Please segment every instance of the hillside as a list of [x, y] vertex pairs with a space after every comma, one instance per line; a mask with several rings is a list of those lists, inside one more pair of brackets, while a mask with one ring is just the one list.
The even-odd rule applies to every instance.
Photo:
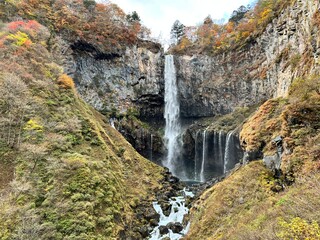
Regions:
[[[167, 239], [172, 232], [187, 240], [222, 239], [282, 239], [320, 239], [319, 193], [320, 189], [320, 2], [313, 0], [259, 0], [255, 6], [238, 8], [226, 24], [215, 24], [209, 16], [198, 27], [184, 26], [182, 34], [176, 32], [176, 41], [165, 54], [161, 45], [148, 40], [149, 30], [141, 24], [137, 13], [128, 14], [111, 2], [99, 3], [89, 0], [3, 0], [0, 4], [0, 239], [123, 239], [127, 240], [147, 239], [151, 232], [157, 239]], [[183, 188], [177, 177], [194, 184], [192, 188], [198, 196], [195, 201], [184, 190], [178, 198], [176, 193]], [[191, 205], [189, 217], [177, 216], [178, 222], [164, 215], [186, 213]], [[169, 153], [169, 146], [172, 151], [170, 165], [166, 165]], [[178, 176], [172, 176], [168, 171], [172, 171]], [[169, 170], [158, 165], [169, 166]], [[164, 57], [169, 53], [175, 56]]]
[[65, 74], [59, 62], [60, 57], [58, 49], [54, 53], [49, 51], [48, 41], [50, 37], [48, 29], [33, 20], [1, 24], [0, 53], [1, 59], [0, 88], [1, 134], [0, 163], [1, 175], [0, 188], [1, 192], [0, 213], [0, 239], [114, 239], [127, 226], [126, 234], [130, 234], [130, 225], [134, 217], [134, 208], [145, 199], [153, 198], [153, 192], [160, 187], [159, 181], [163, 178], [161, 174], [162, 169], [139, 155], [119, 133], [108, 124], [108, 120], [79, 98], [72, 79]]
[[[186, 239], [320, 239], [319, 215], [317, 210], [320, 206], [318, 199], [319, 188], [320, 134], [319, 128], [320, 116], [320, 96], [319, 92], [320, 82], [320, 76], [315, 76], [307, 79], [296, 80], [291, 87], [289, 97], [268, 100], [250, 117], [245, 122], [240, 133], [240, 139], [243, 146], [251, 160], [258, 160], [259, 156], [263, 156], [264, 164], [260, 161], [250, 163], [233, 172], [224, 180], [203, 193], [193, 207], [191, 215], [191, 229]], [[278, 135], [283, 139], [280, 146], [275, 141]]]

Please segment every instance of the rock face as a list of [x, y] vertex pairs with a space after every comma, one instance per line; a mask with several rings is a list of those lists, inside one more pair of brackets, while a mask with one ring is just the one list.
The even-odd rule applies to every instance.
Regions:
[[263, 161], [264, 163], [267, 167], [275, 172], [280, 171], [282, 152], [283, 154], [283, 147], [282, 142], [283, 144], [283, 138], [280, 136], [279, 136], [272, 140], [273, 146], [274, 144], [276, 148], [276, 152], [274, 155], [264, 156]]
[[150, 160], [160, 165], [161, 163], [163, 152], [163, 142], [162, 137], [159, 132], [154, 130], [154, 128], [146, 127], [141, 122], [134, 119], [130, 119], [126, 119], [116, 120], [116, 128], [139, 153]]
[[236, 106], [245, 106], [255, 104], [272, 97], [285, 96], [293, 79], [308, 73], [319, 73], [319, 58], [320, 52], [319, 27], [313, 24], [316, 12], [319, 8], [319, 2], [312, 0], [300, 0], [293, 6], [285, 10], [267, 26], [265, 31], [257, 38], [247, 43], [246, 47], [210, 57], [202, 55], [184, 56], [177, 56], [175, 59], [179, 89], [181, 113], [182, 117], [202, 117], [231, 112]]
[[124, 113], [132, 109], [140, 111], [140, 114], [146, 118], [158, 118], [163, 116], [163, 93], [164, 89], [163, 72], [164, 65], [163, 58], [163, 51], [160, 45], [152, 42], [143, 41], [135, 46], [127, 47], [122, 53], [101, 53], [93, 46], [83, 43], [73, 43], [69, 52], [69, 62], [67, 66], [67, 71], [74, 79], [78, 91], [84, 100], [100, 111], [108, 111], [117, 110], [117, 112]]

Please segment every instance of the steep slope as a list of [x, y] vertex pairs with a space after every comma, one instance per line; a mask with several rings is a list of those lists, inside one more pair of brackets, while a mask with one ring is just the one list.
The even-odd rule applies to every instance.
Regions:
[[[138, 21], [131, 18], [115, 4], [109, 1], [102, 3], [89, 0], [82, 1], [68, 0], [32, 0], [6, 1], [0, 2], [0, 17], [3, 21], [28, 20], [36, 20], [49, 29], [50, 35], [47, 40], [48, 47], [54, 52], [61, 51], [59, 62], [67, 75], [73, 78], [78, 92], [83, 99], [97, 110], [116, 121], [116, 126], [130, 143], [145, 157], [158, 156], [162, 153], [162, 142], [159, 132], [149, 126], [163, 124], [164, 87], [163, 74], [164, 62], [162, 46], [158, 43], [146, 40], [150, 31]], [[150, 149], [150, 136], [154, 136], [155, 145], [159, 145], [159, 148]]]
[[[294, 3], [279, 13], [256, 38], [250, 37], [245, 44], [234, 49], [229, 48], [227, 52], [218, 52], [210, 56], [189, 53], [188, 56], [176, 56], [182, 106], [182, 114], [185, 118], [211, 116], [228, 113], [239, 107], [264, 103], [241, 125], [240, 138], [242, 147], [245, 151], [244, 164], [235, 170], [219, 183], [206, 190], [194, 205], [191, 212], [191, 227], [186, 239], [320, 239], [320, 217], [317, 210], [320, 205], [318, 197], [319, 193], [320, 106], [319, 45], [319, 1], [291, 1]], [[210, 119], [203, 121], [205, 126], [211, 125], [224, 130], [237, 114], [233, 112], [229, 115], [222, 116], [217, 123], [210, 123]]]
[[155, 190], [161, 188], [159, 182], [162, 178], [162, 169], [140, 156], [124, 138], [108, 124], [105, 118], [81, 100], [76, 92], [72, 79], [63, 73], [59, 60], [63, 59], [58, 48], [53, 55], [48, 45], [50, 35], [48, 29], [34, 21], [19, 21], [1, 25], [0, 46], [0, 89], [1, 133], [0, 144], [1, 197], [0, 204], [0, 239], [118, 239], [120, 231], [130, 235], [130, 226], [134, 216], [134, 209], [144, 199], [152, 198]]
[[275, 180], [272, 173], [267, 170], [260, 162], [252, 162], [236, 171], [223, 181], [206, 191], [194, 205], [191, 213], [192, 217], [190, 231], [185, 239], [199, 240], [210, 239], [214, 240], [221, 239], [250, 239], [254, 240], [259, 239], [271, 240], [276, 239], [320, 239], [320, 231], [319, 222], [320, 216], [318, 211], [320, 204], [318, 198], [320, 183], [319, 172], [306, 176], [301, 177], [291, 186], [287, 188], [282, 192], [276, 193], [270, 190], [270, 186], [274, 183]]
[[240, 139], [243, 147], [247, 152], [247, 160], [258, 160], [256, 156], [262, 156], [265, 164], [269, 169], [264, 166], [261, 161], [249, 163], [234, 172], [228, 177], [202, 194], [194, 206], [192, 212], [190, 233], [185, 239], [320, 239], [320, 229], [319, 225], [320, 217], [317, 210], [320, 206], [318, 197], [319, 189], [320, 154], [319, 150], [320, 136], [320, 76], [312, 76], [306, 79], [298, 79], [294, 81], [290, 89], [288, 98], [271, 99], [264, 103], [245, 123], [240, 134]]

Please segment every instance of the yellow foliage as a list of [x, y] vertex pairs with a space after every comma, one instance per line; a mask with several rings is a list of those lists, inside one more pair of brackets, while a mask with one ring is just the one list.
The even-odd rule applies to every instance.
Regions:
[[7, 37], [8, 40], [12, 40], [14, 45], [18, 46], [22, 46], [24, 45], [28, 46], [31, 45], [32, 42], [31, 41], [26, 33], [19, 31], [17, 33], [13, 34], [9, 34]]
[[298, 239], [313, 240], [320, 239], [320, 228], [317, 222], [315, 220], [311, 223], [309, 223], [305, 220], [298, 217], [294, 217], [290, 222], [287, 222], [282, 219], [279, 220], [279, 223], [282, 228], [282, 230], [277, 234], [280, 239], [285, 240], [300, 240]]
[[32, 119], [30, 119], [25, 125], [23, 129], [27, 131], [34, 131], [39, 132], [43, 131], [43, 126], [39, 124], [36, 120]]
[[58, 79], [58, 83], [62, 88], [69, 89], [74, 88], [74, 86], [75, 86], [72, 78], [65, 74], [62, 74]]

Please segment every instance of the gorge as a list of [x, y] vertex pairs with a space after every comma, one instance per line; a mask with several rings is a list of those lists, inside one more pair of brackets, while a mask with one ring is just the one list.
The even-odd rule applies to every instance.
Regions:
[[315, 0], [260, 0], [237, 21], [218, 25], [207, 17], [194, 33], [187, 27], [184, 34], [165, 52], [161, 44], [143, 37], [145, 29], [141, 23], [123, 12], [116, 4], [66, 0], [60, 1], [19, 0], [0, 2], [0, 239], [8, 240], [15, 239], [121, 239], [126, 240], [155, 239], [200, 239], [267, 239], [320, 239], [319, 193], [320, 189], [320, 90], [320, 2]]

